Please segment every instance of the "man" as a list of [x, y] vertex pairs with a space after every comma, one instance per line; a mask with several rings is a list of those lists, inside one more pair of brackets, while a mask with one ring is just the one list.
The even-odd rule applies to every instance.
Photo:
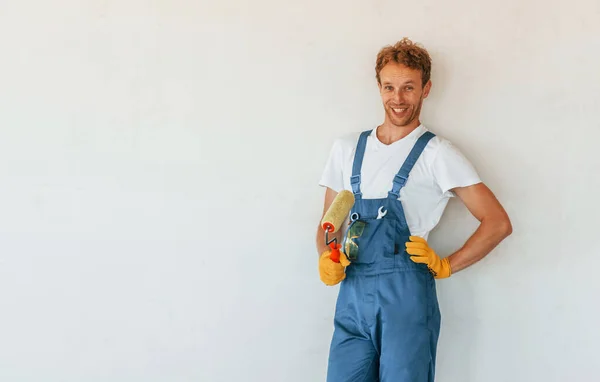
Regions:
[[[421, 107], [431, 88], [431, 60], [427, 51], [405, 38], [394, 45], [383, 48], [378, 54], [375, 67], [378, 86], [385, 111], [384, 123], [372, 130], [346, 136], [335, 141], [320, 182], [326, 189], [323, 214], [328, 209], [338, 192], [345, 189], [354, 192], [355, 201], [345, 234], [337, 233], [338, 243], [343, 243], [340, 262], [333, 262], [320, 225], [317, 234], [320, 279], [327, 285], [341, 284], [335, 310], [334, 331], [330, 349], [327, 377], [328, 382], [380, 381], [385, 382], [433, 382], [440, 323], [440, 314], [434, 280], [449, 277], [482, 259], [512, 232], [511, 223], [504, 209], [467, 159], [448, 141], [430, 132], [419, 120]], [[427, 242], [428, 234], [438, 223], [449, 199], [457, 195], [481, 224], [459, 250], [442, 259]]]

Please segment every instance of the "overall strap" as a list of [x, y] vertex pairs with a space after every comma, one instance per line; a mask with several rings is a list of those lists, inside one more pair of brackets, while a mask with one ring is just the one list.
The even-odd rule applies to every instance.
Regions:
[[360, 190], [361, 178], [360, 174], [367, 141], [368, 136], [371, 134], [372, 130], [368, 130], [361, 133], [358, 141], [353, 164], [352, 173], [350, 180], [355, 199], [359, 199], [363, 196]]
[[406, 184], [410, 172], [422, 153], [428, 142], [436, 135], [428, 131], [421, 135], [418, 139], [408, 156], [401, 168], [394, 178], [392, 191], [389, 192], [389, 196], [393, 196], [398, 199], [401, 188]]

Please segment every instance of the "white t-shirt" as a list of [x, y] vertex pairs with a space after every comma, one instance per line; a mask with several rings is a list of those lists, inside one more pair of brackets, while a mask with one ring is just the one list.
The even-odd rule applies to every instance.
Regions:
[[[465, 156], [447, 140], [436, 135], [429, 142], [410, 173], [407, 181], [400, 193], [400, 197], [411, 234], [427, 238], [430, 232], [438, 223], [450, 198], [456, 195], [450, 189], [476, 184], [481, 182], [476, 170]], [[361, 171], [361, 190], [363, 199], [385, 198], [392, 189], [394, 176], [396, 175], [419, 137], [429, 129], [421, 125], [407, 136], [389, 145], [382, 143], [377, 137], [375, 128], [368, 138]], [[352, 191], [350, 180], [356, 148], [360, 132], [356, 132], [337, 139], [334, 143], [320, 181], [318, 185], [330, 188], [337, 192], [344, 189]]]

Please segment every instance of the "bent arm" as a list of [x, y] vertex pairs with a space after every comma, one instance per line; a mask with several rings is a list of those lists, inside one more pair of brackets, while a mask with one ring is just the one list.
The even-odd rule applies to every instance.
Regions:
[[505, 210], [490, 189], [483, 182], [469, 187], [456, 188], [452, 190], [462, 201], [475, 218], [479, 220], [480, 224], [478, 228], [459, 250], [452, 254], [448, 257], [453, 274], [466, 268], [479, 261], [487, 255], [502, 241], [512, 233], [512, 226], [509, 218]]

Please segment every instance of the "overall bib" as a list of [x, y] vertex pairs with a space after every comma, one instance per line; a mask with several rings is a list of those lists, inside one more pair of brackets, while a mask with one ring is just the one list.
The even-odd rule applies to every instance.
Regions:
[[353, 165], [351, 183], [355, 200], [342, 248], [352, 263], [346, 268], [346, 278], [341, 282], [335, 310], [334, 331], [331, 343], [327, 373], [327, 382], [434, 382], [436, 352], [440, 326], [440, 314], [436, 291], [435, 280], [425, 264], [414, 263], [406, 252], [405, 244], [409, 239], [410, 233], [399, 197], [400, 191], [407, 181], [410, 172], [425, 147], [434, 134], [426, 132], [417, 141], [393, 181], [393, 187], [386, 198], [376, 199], [363, 199], [360, 191], [361, 179], [360, 174], [367, 138], [371, 134], [371, 129], [360, 134]]

